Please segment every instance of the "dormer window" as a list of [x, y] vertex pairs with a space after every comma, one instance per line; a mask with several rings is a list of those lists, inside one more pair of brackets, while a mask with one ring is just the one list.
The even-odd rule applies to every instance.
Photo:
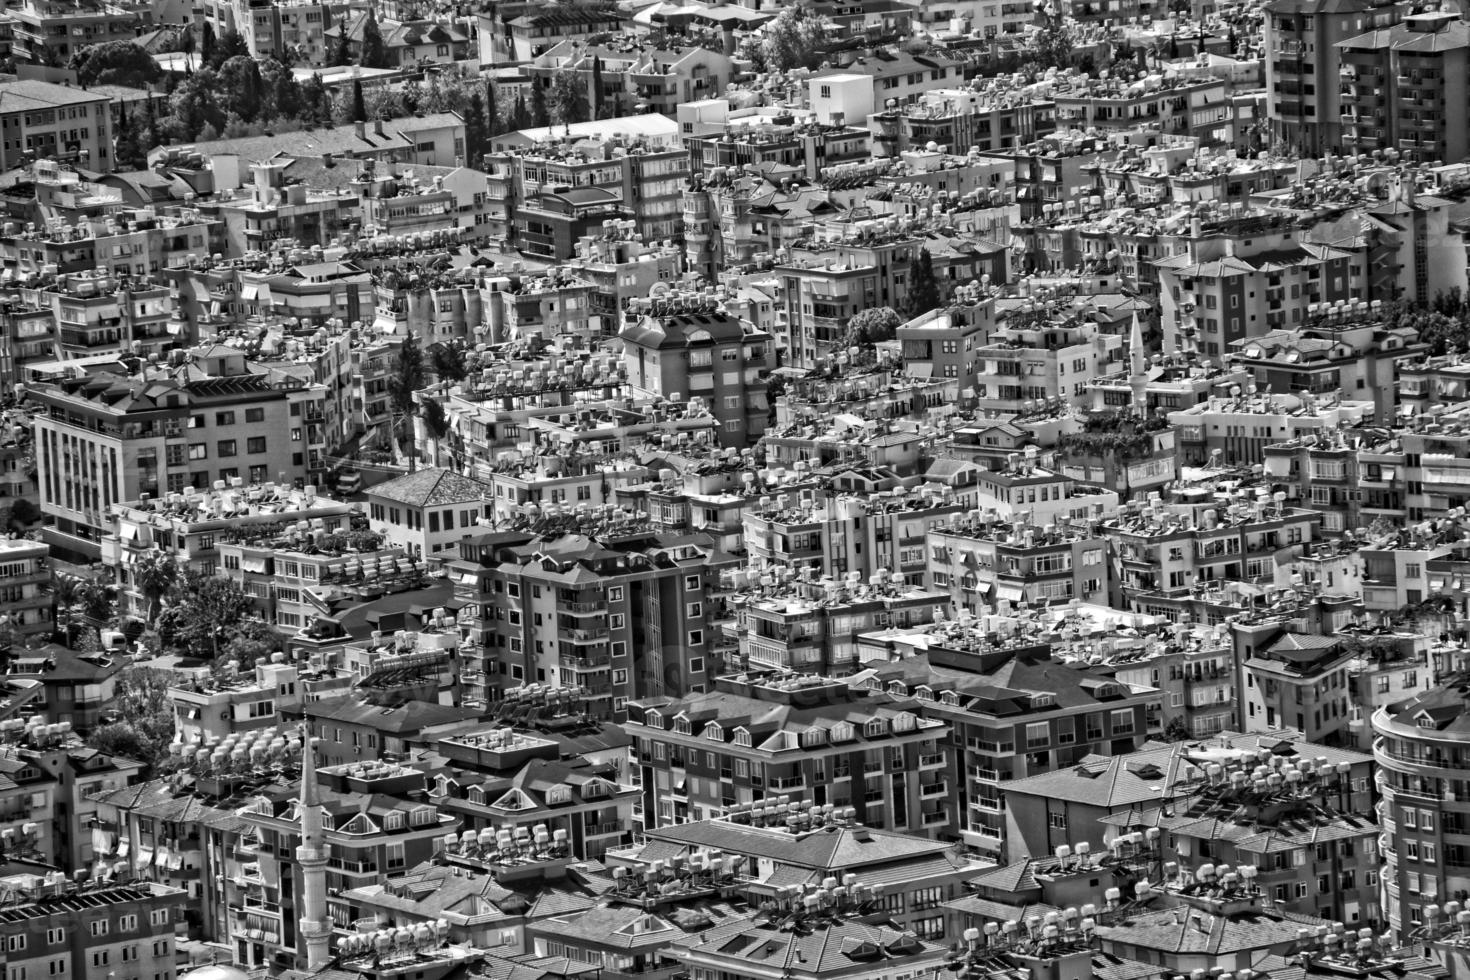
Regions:
[[386, 814], [384, 822], [384, 829], [390, 831], [402, 830], [404, 826], [404, 815], [402, 811], [394, 810]]
[[888, 733], [888, 725], [881, 719], [872, 719], [865, 724], [864, 732], [867, 737], [880, 737]]
[[410, 814], [410, 823], [414, 826], [426, 826], [437, 822], [437, 811], [432, 807], [423, 806], [412, 810]]
[[914, 689], [914, 695], [918, 700], [925, 701], [934, 701], [934, 695], [933, 690], [927, 686], [920, 686]]
[[940, 701], [943, 705], [950, 706], [959, 706], [959, 698], [957, 693], [953, 691], [944, 691], [940, 697]]
[[819, 747], [827, 743], [827, 734], [825, 730], [813, 727], [803, 731], [800, 736], [800, 745], [804, 748]]
[[479, 786], [472, 786], [467, 792], [467, 798], [471, 803], [482, 806], [485, 802], [485, 795], [483, 787]]
[[674, 720], [673, 731], [677, 734], [687, 735], [691, 734], [691, 728], [688, 718], [683, 716], [677, 716]]
[[907, 687], [901, 682], [896, 681], [888, 683], [887, 692], [891, 695], [902, 697], [907, 696]]
[[708, 740], [724, 742], [724, 731], [722, 726], [716, 722], [711, 722], [704, 729], [703, 736]]
[[655, 709], [651, 709], [645, 712], [644, 719], [644, 726], [662, 729], [664, 726], [664, 719], [660, 712]]
[[831, 742], [842, 742], [852, 740], [855, 736], [855, 729], [853, 725], [843, 720], [832, 726], [828, 732], [828, 737]]
[[751, 733], [743, 727], [735, 729], [733, 741], [736, 746], [750, 747], [752, 744]]
[[892, 727], [895, 732], [913, 731], [917, 728], [917, 719], [912, 713], [906, 712], [901, 712], [893, 717], [892, 722]]
[[553, 805], [569, 803], [571, 799], [571, 791], [567, 786], [561, 785], [550, 787], [547, 793], [547, 803]]

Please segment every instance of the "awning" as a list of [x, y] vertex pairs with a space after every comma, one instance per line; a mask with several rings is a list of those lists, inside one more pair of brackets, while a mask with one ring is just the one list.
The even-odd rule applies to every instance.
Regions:
[[259, 284], [248, 283], [242, 286], [241, 295], [241, 300], [255, 300], [259, 296], [260, 288]]
[[136, 867], [143, 868], [151, 866], [154, 858], [154, 851], [151, 847], [140, 846], [138, 849], [137, 859], [135, 863]]
[[171, 850], [166, 853], [166, 861], [165, 865], [167, 869], [176, 871], [182, 869], [183, 857], [181, 852], [177, 850]]
[[263, 557], [255, 556], [253, 557], [242, 557], [241, 562], [241, 567], [243, 571], [264, 574], [267, 570], [267, 560]]
[[112, 850], [113, 835], [109, 833], [100, 827], [94, 827], [92, 833], [92, 844], [95, 855], [106, 855]]
[[117, 849], [117, 856], [121, 858], [126, 857], [130, 850], [130, 843], [126, 838], [119, 841]]
[[998, 583], [997, 582], [994, 597], [997, 601], [1003, 599], [1014, 602], [1018, 602], [1024, 600], [1024, 593], [1022, 587]]

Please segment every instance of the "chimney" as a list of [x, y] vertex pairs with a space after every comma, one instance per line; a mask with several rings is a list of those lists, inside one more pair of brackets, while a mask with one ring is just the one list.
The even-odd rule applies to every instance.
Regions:
[[359, 120], [355, 122], [356, 135], [360, 139], [366, 139], [366, 126], [365, 121]]
[[383, 123], [381, 118], [374, 121], [374, 129], [375, 133], [378, 137], [382, 137], [384, 134]]

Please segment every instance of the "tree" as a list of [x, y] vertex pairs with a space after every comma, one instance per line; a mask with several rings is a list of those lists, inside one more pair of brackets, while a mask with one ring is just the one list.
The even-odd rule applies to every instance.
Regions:
[[76, 71], [78, 83], [83, 86], [102, 85], [117, 85], [145, 89], [162, 77], [162, 70], [152, 56], [135, 42], [123, 40], [106, 42], [85, 47], [72, 56], [68, 67]]
[[199, 62], [201, 66], [211, 64], [213, 60], [216, 46], [216, 37], [211, 24], [205, 20], [201, 31], [199, 47], [200, 58]]
[[90, 733], [88, 743], [94, 748], [106, 753], [124, 756], [155, 765], [167, 758], [168, 745], [174, 735], [174, 711], [167, 691], [174, 682], [174, 676], [166, 671], [148, 667], [132, 666], [117, 674], [114, 698], [111, 705], [116, 714], [117, 721], [99, 727]]
[[163, 126], [179, 143], [205, 139], [206, 128], [211, 129], [217, 134], [226, 119], [217, 96], [217, 74], [210, 69], [202, 69], [180, 83], [169, 98], [170, 113]]
[[594, 55], [592, 75], [592, 85], [593, 91], [591, 111], [591, 117], [594, 121], [603, 117], [602, 107], [603, 97], [603, 63], [600, 56]]
[[464, 380], [468, 373], [467, 353], [462, 346], [442, 343], [434, 346], [431, 350], [430, 356], [431, 368], [437, 380], [441, 382], [458, 382]]
[[466, 156], [465, 165], [477, 169], [484, 167], [483, 157], [489, 150], [489, 135], [485, 120], [485, 107], [481, 93], [477, 89], [471, 92], [463, 112], [466, 129]]
[[820, 66], [825, 52], [827, 23], [824, 19], [809, 12], [806, 7], [785, 6], [776, 17], [765, 26], [760, 51], [767, 71], [783, 72], [798, 68], [814, 69]]
[[147, 603], [146, 621], [150, 623], [157, 619], [161, 602], [179, 580], [179, 567], [173, 555], [160, 549], [156, 548], [138, 557], [130, 567], [134, 584]]
[[369, 9], [364, 22], [359, 65], [369, 68], [391, 68], [389, 57], [373, 11]]
[[1176, 716], [1171, 718], [1163, 733], [1163, 740], [1171, 742], [1189, 741], [1193, 737], [1187, 724], [1182, 716]]
[[8, 518], [10, 528], [14, 531], [22, 531], [39, 521], [42, 516], [40, 508], [28, 498], [22, 497], [16, 499], [10, 508]]
[[549, 127], [550, 121], [545, 88], [533, 81], [531, 85], [532, 94], [531, 109], [532, 125], [536, 127]]
[[207, 67], [218, 70], [225, 62], [234, 57], [251, 57], [248, 45], [241, 34], [236, 30], [231, 28], [224, 31], [220, 36], [210, 57], [207, 61]]
[[411, 444], [412, 420], [416, 412], [414, 393], [426, 386], [424, 358], [416, 336], [410, 332], [400, 343], [388, 382], [388, 392], [393, 415], [393, 436], [398, 441], [409, 461], [410, 472], [415, 469], [415, 455]]
[[910, 278], [907, 311], [910, 318], [916, 317], [937, 308], [942, 302], [938, 281], [933, 270], [932, 256], [926, 248], [921, 248], [914, 264]]
[[260, 119], [285, 118], [294, 118], [299, 114], [302, 101], [300, 85], [287, 65], [273, 58], [267, 58], [262, 61], [259, 67], [262, 83], [264, 104], [261, 110]]
[[353, 64], [348, 25], [345, 20], [339, 25], [339, 31], [336, 36], [330, 61], [332, 66], [344, 66]]
[[367, 112], [360, 80], [354, 79], [352, 90], [352, 116], [354, 121], [364, 123], [367, 119]]
[[224, 576], [207, 575], [194, 570], [186, 570], [170, 591], [156, 622], [156, 628], [165, 646], [183, 648], [198, 657], [217, 659], [222, 649], [239, 630], [242, 623], [253, 617], [253, 603], [237, 583]]
[[896, 331], [903, 321], [902, 317], [890, 307], [866, 308], [849, 319], [841, 341], [842, 346], [865, 346], [892, 339], [896, 335]]
[[531, 118], [527, 106], [523, 89], [518, 91], [508, 131], [512, 132], [528, 128], [532, 125]]
[[493, 81], [487, 81], [485, 87], [484, 105], [486, 140], [485, 152], [490, 150], [489, 140], [501, 134], [496, 87]]
[[[126, 103], [119, 103], [118, 118], [114, 131], [115, 135], [114, 159], [119, 168], [142, 168], [146, 163], [146, 151], [139, 145], [134, 128], [126, 110]], [[140, 154], [144, 154], [144, 164], [139, 163]]]
[[299, 117], [307, 128], [332, 125], [332, 109], [330, 96], [319, 74], [314, 73], [300, 88], [300, 102]]
[[247, 56], [239, 55], [229, 58], [220, 66], [218, 78], [218, 98], [226, 115], [235, 114], [245, 121], [256, 118], [262, 107], [265, 86], [258, 66], [254, 59]]
[[575, 72], [560, 72], [555, 77], [548, 93], [547, 101], [550, 115], [553, 121], [564, 126], [569, 136], [571, 124], [585, 121], [589, 115], [585, 91]]
[[432, 441], [432, 451], [429, 463], [434, 466], [440, 465], [440, 450], [442, 442], [449, 432], [449, 420], [441, 402], [435, 398], [421, 396], [419, 407], [419, 414]]

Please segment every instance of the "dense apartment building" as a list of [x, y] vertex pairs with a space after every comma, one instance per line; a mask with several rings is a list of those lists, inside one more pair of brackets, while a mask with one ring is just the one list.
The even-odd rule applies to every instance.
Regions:
[[349, 528], [353, 507], [317, 494], [314, 489], [267, 483], [217, 488], [204, 487], [114, 503], [108, 512], [108, 525], [100, 543], [101, 563], [114, 570], [120, 589], [118, 600], [120, 612], [143, 619], [153, 612], [139, 588], [131, 567], [140, 558], [158, 550], [176, 560], [181, 567], [209, 575], [238, 568], [238, 564], [222, 561], [222, 546], [246, 540], [254, 533], [273, 540], [285, 525], [311, 524], [311, 543]]
[[1428, 908], [1452, 899], [1462, 902], [1470, 886], [1470, 847], [1464, 842], [1470, 826], [1470, 789], [1464, 777], [1470, 766], [1470, 737], [1466, 725], [1467, 684], [1463, 666], [1429, 691], [1383, 707], [1372, 713], [1373, 751], [1382, 798], [1377, 811], [1384, 830], [1383, 911], [1393, 931], [1404, 940], [1429, 921]]
[[997, 519], [993, 510], [967, 512], [962, 519], [949, 521], [931, 529], [925, 539], [926, 582], [936, 591], [947, 593], [958, 609], [977, 614], [1000, 604], [1063, 605], [1074, 601], [1106, 603], [1111, 585], [1107, 543], [1097, 531], [1096, 522], [1103, 514], [1102, 507], [1087, 514], [1087, 522], [1032, 523], [1027, 520]]
[[1195, 227], [1190, 236], [1186, 252], [1156, 261], [1160, 285], [1160, 318], [1166, 351], [1185, 345], [1218, 362], [1229, 353], [1234, 342], [1305, 322], [1307, 304], [1332, 303], [1356, 299], [1350, 287], [1351, 253], [1334, 247], [1303, 240], [1290, 219], [1284, 216], [1249, 215]]
[[[44, 157], [99, 170], [112, 168], [112, 123], [108, 96], [29, 78], [0, 83], [0, 127], [4, 134], [0, 141], [0, 165], [9, 170]], [[65, 60], [71, 41], [68, 19], [85, 15], [86, 7], [43, 0], [33, 0], [12, 13], [17, 19], [16, 33], [33, 48], [57, 47]], [[132, 37], [131, 18], [128, 14], [127, 37]], [[105, 22], [111, 15], [95, 11]]]
[[583, 688], [603, 718], [626, 711], [629, 699], [650, 696], [677, 696], [709, 687], [724, 665], [716, 660], [715, 589], [721, 569], [734, 565], [734, 558], [686, 535], [658, 534], [646, 524], [619, 514], [585, 519], [550, 516], [534, 530], [485, 531], [463, 537], [457, 559], [446, 563], [455, 584], [455, 597], [470, 607], [460, 618], [469, 624], [468, 643], [460, 648], [465, 703], [498, 701], [504, 689], [542, 682]]
[[1470, 28], [1456, 15], [1445, 11], [1410, 14], [1393, 26], [1383, 26], [1337, 43], [1337, 58], [1342, 63], [1341, 118], [1343, 148], [1357, 153], [1388, 146], [1398, 150], [1407, 161], [1422, 162], [1460, 160], [1470, 153], [1470, 134], [1464, 120], [1452, 108], [1470, 97]]
[[[814, 566], [807, 565], [799, 572], [786, 568], [762, 577], [753, 592], [732, 598], [734, 618], [724, 626], [735, 635], [741, 662], [755, 671], [772, 669], [833, 676], [847, 676], [861, 669], [857, 638], [866, 631], [917, 626], [931, 621], [950, 599], [947, 592], [904, 583], [904, 575], [877, 572], [863, 585], [853, 571], [841, 582], [830, 577], [817, 581]], [[755, 575], [736, 571], [732, 576], [737, 587]]]
[[181, 890], [150, 882], [121, 883], [111, 866], [97, 878], [86, 878], [79, 885], [60, 872], [10, 875], [3, 879], [8, 893], [17, 901], [5, 909], [12, 919], [7, 934], [6, 973], [13, 978], [57, 976], [79, 977], [106, 976], [126, 969], [128, 975], [172, 980], [176, 970], [174, 907], [183, 894]]
[[4, 606], [7, 626], [23, 636], [43, 636], [52, 633], [54, 601], [51, 592], [53, 576], [49, 546], [44, 542], [19, 539], [0, 539], [0, 605]]
[[[44, 66], [66, 64], [72, 56], [91, 45], [115, 41], [127, 41], [137, 36], [139, 27], [151, 20], [151, 13], [101, 0], [66, 3], [55, 0], [27, 0], [8, 12], [13, 20], [11, 50], [19, 62]], [[32, 80], [8, 83], [21, 86], [17, 91], [35, 96], [40, 85], [50, 89], [63, 88]], [[78, 101], [94, 102], [106, 96], [91, 96], [82, 91], [75, 94]], [[90, 157], [93, 166], [100, 167], [111, 159], [109, 155]], [[102, 129], [99, 118], [96, 133], [99, 138], [111, 130]], [[105, 100], [101, 108], [105, 116], [107, 108]]]
[[945, 723], [919, 716], [910, 707], [883, 694], [852, 689], [846, 682], [813, 675], [775, 673], [721, 676], [710, 691], [681, 698], [656, 697], [631, 700], [624, 728], [634, 738], [636, 784], [643, 788], [639, 829], [664, 827], [723, 815], [741, 804], [795, 800], [844, 808], [858, 822], [883, 829], [931, 834], [950, 824], [950, 785], [943, 776], [949, 765], [944, 746], [949, 730]]
[[300, 441], [299, 417], [303, 405], [320, 399], [322, 392], [294, 378], [257, 373], [241, 350], [214, 345], [188, 353], [167, 368], [149, 365], [129, 370], [106, 364], [94, 373], [74, 373], [34, 387], [29, 396], [45, 409], [35, 422], [42, 511], [53, 521], [46, 534], [55, 547], [72, 553], [98, 557], [102, 538], [110, 531], [112, 505], [210, 487], [217, 490], [263, 483], [280, 475], [306, 477], [307, 458]]
[[1407, 6], [1381, 0], [1345, 0], [1327, 7], [1304, 0], [1273, 0], [1267, 5], [1263, 28], [1266, 83], [1272, 139], [1281, 141], [1291, 150], [1311, 156], [1342, 145], [1344, 135], [1343, 112], [1352, 105], [1354, 93], [1342, 76], [1344, 42], [1400, 21]]
[[766, 397], [766, 378], [775, 362], [771, 337], [723, 309], [714, 297], [703, 294], [666, 293], [647, 300], [632, 300], [620, 337], [628, 382], [636, 395], [683, 399], [702, 398], [720, 424], [719, 439], [723, 446], [741, 448], [753, 444], [765, 431], [769, 412]]
[[1320, 538], [1322, 517], [1319, 511], [1286, 507], [1284, 496], [1267, 497], [1263, 487], [1257, 496], [1243, 491], [1233, 500], [1195, 491], [1175, 491], [1178, 503], [1168, 503], [1151, 490], [1148, 500], [1126, 503], [1118, 518], [1101, 526], [1110, 545], [1115, 605], [1177, 621], [1195, 593], [1213, 582], [1246, 582], [1258, 587], [1274, 583], [1278, 574], [1277, 555]]
[[[302, 752], [302, 786], [286, 783], [263, 787], [247, 795], [237, 815], [249, 830], [238, 846], [257, 858], [244, 869], [240, 899], [232, 909], [229, 934], [237, 962], [246, 968], [266, 969], [306, 960], [317, 920], [306, 918], [322, 900], [332, 919], [345, 923], [353, 920], [342, 892], [379, 881], [382, 875], [414, 866], [430, 857], [446, 833], [455, 829], [456, 820], [439, 812], [433, 802], [409, 790], [423, 787], [421, 771], [378, 761], [348, 763], [318, 769], [313, 748]], [[324, 884], [307, 887], [309, 877], [324, 875]]]
[[[1004, 790], [1010, 781], [1053, 770], [1065, 770], [1096, 754], [1119, 754], [1132, 751], [1162, 727], [1159, 691], [1091, 673], [1052, 659], [1048, 644], [985, 632], [983, 624], [957, 620], [915, 630], [876, 633], [864, 638], [865, 660], [877, 659], [867, 683], [871, 690], [907, 700], [906, 705], [924, 718], [943, 722], [954, 732], [946, 772], [951, 785], [965, 788], [955, 796], [956, 811], [950, 830], [971, 846], [992, 857], [1006, 852], [1009, 832]], [[893, 662], [881, 663], [880, 651]]]

